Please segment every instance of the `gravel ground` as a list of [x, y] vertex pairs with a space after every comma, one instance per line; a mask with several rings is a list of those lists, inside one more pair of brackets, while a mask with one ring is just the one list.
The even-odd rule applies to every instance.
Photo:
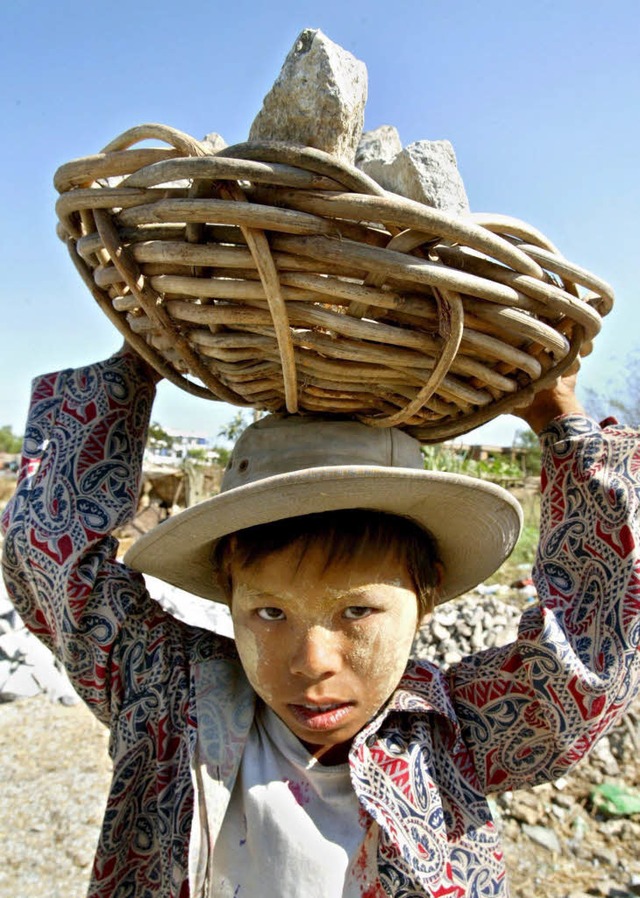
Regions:
[[0, 897], [5, 898], [80, 898], [85, 897], [110, 778], [110, 763], [107, 752], [108, 732], [81, 703], [68, 707], [41, 695], [0, 705], [0, 749], [2, 760], [2, 813], [0, 817]]

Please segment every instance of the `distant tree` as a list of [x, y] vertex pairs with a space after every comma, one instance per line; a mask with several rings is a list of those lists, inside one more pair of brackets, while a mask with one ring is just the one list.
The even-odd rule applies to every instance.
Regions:
[[609, 416], [614, 416], [623, 423], [632, 426], [638, 426], [640, 422], [640, 350], [635, 350], [629, 354], [623, 367], [623, 373], [616, 378], [611, 378], [605, 381], [600, 389], [586, 388], [584, 402], [587, 412], [597, 420], [601, 420]]
[[523, 459], [523, 472], [525, 476], [539, 475], [541, 468], [541, 447], [537, 435], [531, 430], [516, 431], [513, 443], [514, 447], [521, 448], [526, 450], [526, 454]]
[[204, 464], [208, 463], [208, 450], [204, 448], [200, 447], [196, 447], [187, 450], [186, 457], [191, 460], [197, 464]]
[[155, 450], [167, 448], [167, 449], [171, 447], [174, 441], [173, 439], [158, 422], [152, 422], [149, 427], [147, 442], [148, 447]]
[[217, 455], [217, 464], [224, 469], [227, 467], [231, 453], [231, 450], [225, 447], [215, 445], [213, 448]]
[[0, 427], [0, 452], [11, 454], [18, 454], [21, 450], [23, 440], [23, 436], [18, 436], [13, 434], [11, 426], [5, 425]]
[[240, 409], [233, 417], [230, 421], [223, 425], [218, 432], [218, 436], [223, 438], [231, 443], [235, 443], [243, 431], [252, 423], [253, 423], [263, 416], [264, 412], [256, 409], [250, 410]]
[[218, 436], [234, 444], [239, 436], [251, 422], [250, 418], [245, 410], [240, 409], [234, 416], [219, 429]]

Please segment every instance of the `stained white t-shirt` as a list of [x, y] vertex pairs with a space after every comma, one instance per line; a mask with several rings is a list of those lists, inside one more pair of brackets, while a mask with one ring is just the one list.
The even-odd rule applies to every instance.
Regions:
[[377, 877], [377, 826], [362, 809], [351, 785], [348, 764], [322, 766], [271, 710], [260, 704], [243, 756], [239, 773], [213, 854], [208, 898], [376, 898], [384, 894]]

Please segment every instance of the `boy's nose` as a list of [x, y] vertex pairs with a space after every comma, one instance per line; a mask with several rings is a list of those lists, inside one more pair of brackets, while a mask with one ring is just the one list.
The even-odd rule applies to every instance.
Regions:
[[326, 677], [338, 671], [341, 657], [338, 634], [323, 627], [315, 626], [300, 634], [290, 660], [291, 672], [297, 675], [312, 678]]

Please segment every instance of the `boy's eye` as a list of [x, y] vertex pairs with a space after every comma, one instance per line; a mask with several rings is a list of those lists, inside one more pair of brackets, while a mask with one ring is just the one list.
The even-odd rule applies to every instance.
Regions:
[[267, 606], [259, 608], [256, 611], [257, 616], [266, 621], [270, 621], [285, 620], [285, 614], [280, 608]]
[[371, 614], [373, 609], [367, 606], [349, 606], [344, 611], [344, 617], [351, 620], [359, 620], [367, 617]]

